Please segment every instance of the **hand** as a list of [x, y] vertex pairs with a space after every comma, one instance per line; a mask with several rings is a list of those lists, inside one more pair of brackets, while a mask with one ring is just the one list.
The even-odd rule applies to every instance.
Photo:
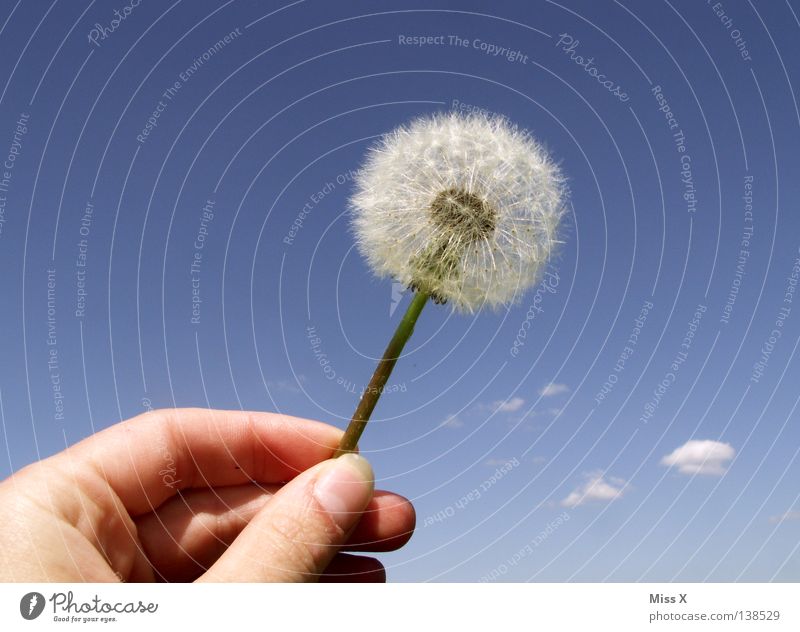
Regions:
[[416, 517], [408, 500], [387, 492], [373, 492], [373, 474], [367, 459], [353, 454], [330, 460], [342, 432], [330, 425], [276, 414], [196, 409], [177, 409], [149, 412], [106, 429], [56, 455], [29, 466], [0, 483], [0, 580], [23, 582], [56, 581], [314, 581], [318, 580], [385, 581], [384, 567], [374, 558], [339, 553], [340, 549], [351, 551], [389, 551], [400, 547], [410, 538]]

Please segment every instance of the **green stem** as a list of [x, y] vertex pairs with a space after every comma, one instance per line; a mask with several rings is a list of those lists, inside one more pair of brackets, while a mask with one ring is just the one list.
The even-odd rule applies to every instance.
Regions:
[[334, 458], [346, 453], [355, 451], [359, 439], [362, 434], [394, 367], [407, 341], [413, 332], [415, 324], [429, 296], [427, 293], [419, 291], [414, 293], [413, 299], [406, 311], [375, 370], [367, 388], [361, 398], [348, 427], [334, 455]]

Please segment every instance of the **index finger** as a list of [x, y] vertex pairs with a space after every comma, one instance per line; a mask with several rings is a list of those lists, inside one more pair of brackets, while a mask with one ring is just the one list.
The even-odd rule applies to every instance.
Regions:
[[340, 430], [324, 423], [273, 413], [203, 409], [164, 409], [146, 413], [108, 428], [78, 443], [56, 457], [69, 459], [71, 471], [84, 464], [101, 475], [133, 516], [151, 511], [183, 488], [235, 485], [249, 482], [270, 483], [286, 481], [319, 462], [331, 457], [342, 435]]

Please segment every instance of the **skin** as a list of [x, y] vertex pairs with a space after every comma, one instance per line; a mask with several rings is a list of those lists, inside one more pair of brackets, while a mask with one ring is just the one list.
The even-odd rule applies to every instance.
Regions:
[[[384, 567], [374, 558], [344, 552], [396, 550], [407, 542], [414, 530], [415, 514], [409, 500], [388, 492], [372, 491], [371, 470], [361, 456], [329, 460], [343, 432], [320, 422], [267, 413], [194, 409], [171, 409], [152, 411], [110, 427], [53, 456], [18, 471], [0, 484], [0, 581], [30, 582], [53, 581], [385, 581]], [[321, 502], [323, 486], [330, 501]]]

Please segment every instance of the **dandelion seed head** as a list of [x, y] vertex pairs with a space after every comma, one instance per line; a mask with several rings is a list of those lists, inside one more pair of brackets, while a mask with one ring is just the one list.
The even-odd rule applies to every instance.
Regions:
[[504, 117], [454, 112], [421, 117], [386, 134], [369, 152], [365, 164], [354, 179], [355, 191], [350, 201], [353, 228], [359, 249], [377, 276], [390, 276], [414, 289], [428, 292], [436, 302], [448, 302], [457, 310], [472, 312], [484, 305], [496, 307], [517, 301], [539, 279], [558, 242], [557, 233], [565, 208], [565, 186], [559, 170], [541, 146], [527, 132], [512, 125]]

